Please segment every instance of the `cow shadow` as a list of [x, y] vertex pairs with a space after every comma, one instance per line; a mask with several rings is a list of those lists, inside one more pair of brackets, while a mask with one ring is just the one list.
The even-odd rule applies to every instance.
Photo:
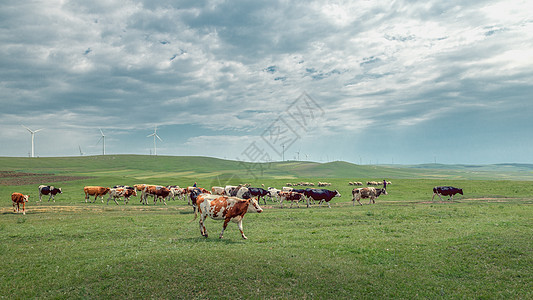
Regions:
[[206, 238], [202, 236], [186, 238], [176, 238], [179, 240], [183, 242], [190, 243], [201, 243], [220, 244], [227, 245], [244, 244], [245, 241], [241, 238], [241, 240], [236, 240], [229, 238], [229, 239], [225, 237], [223, 239], [219, 239], [217, 234], [214, 235], [216, 236], [210, 236]]

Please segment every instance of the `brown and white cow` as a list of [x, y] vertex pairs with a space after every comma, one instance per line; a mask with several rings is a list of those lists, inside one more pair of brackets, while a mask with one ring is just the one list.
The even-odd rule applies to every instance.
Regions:
[[166, 186], [167, 190], [168, 188], [170, 192], [167, 198], [170, 200], [171, 197], [173, 201], [176, 197], [178, 197], [178, 199], [183, 199], [186, 194], [185, 189], [180, 187], [176, 185], [172, 185], [170, 186]]
[[197, 212], [200, 214], [199, 227], [200, 225], [201, 236], [208, 237], [204, 222], [208, 216], [215, 220], [224, 220], [223, 228], [218, 238], [223, 238], [224, 231], [230, 221], [237, 223], [243, 239], [247, 239], [243, 231], [242, 221], [246, 212], [255, 212], [260, 213], [263, 211], [256, 199], [242, 199], [234, 197], [206, 194], [201, 194], [196, 198], [197, 210], [195, 210], [195, 220], [197, 216]]
[[93, 203], [95, 202], [98, 197], [101, 197], [102, 203], [104, 203], [103, 196], [107, 194], [108, 193], [110, 189], [109, 187], [93, 186], [85, 186], [84, 188], [85, 198], [86, 204], [90, 196], [95, 196]]
[[20, 211], [20, 205], [22, 202], [22, 211], [24, 216], [25, 214], [25, 203], [28, 202], [29, 196], [30, 195], [24, 195], [21, 193], [16, 192], [12, 193], [11, 198], [12, 199], [14, 212], [16, 213]]
[[132, 196], [136, 196], [137, 194], [135, 189], [130, 187], [125, 186], [121, 187], [115, 187], [110, 189], [109, 193], [109, 197], [107, 201], [107, 205], [112, 197], [113, 199], [118, 206], [117, 198], [119, 199], [124, 196], [124, 202], [125, 204], [129, 203], [130, 197]]
[[217, 186], [213, 186], [211, 189], [212, 194], [215, 195], [225, 195], [225, 188], [223, 187]]
[[144, 188], [145, 190], [146, 184], [134, 184], [133, 187], [134, 187], [136, 192], [141, 192], [140, 199], [140, 203], [143, 203], [144, 199], [145, 194], [144, 196], [143, 192]]
[[296, 192], [291, 192], [283, 191], [279, 193], [280, 199], [280, 205], [282, 209], [283, 207], [282, 205], [283, 201], [291, 201], [291, 205], [290, 208], [292, 208], [293, 203], [296, 202], [299, 209], [299, 201], [302, 200], [302, 199], [304, 195], [300, 193]]
[[355, 201], [357, 201], [361, 206], [362, 204], [360, 201], [361, 198], [365, 199], [368, 198], [370, 199], [369, 204], [374, 203], [375, 203], [375, 199], [381, 195], [381, 194], [386, 195], [387, 195], [386, 189], [382, 188], [368, 187], [364, 187], [366, 188], [356, 188], [352, 190], [352, 194], [353, 196], [352, 200], [353, 202], [353, 206], [355, 206]]
[[61, 188], [57, 188], [53, 186], [41, 185], [37, 188], [39, 189], [39, 202], [43, 201], [42, 200], [42, 195], [50, 195], [48, 201], [49, 203], [50, 199], [54, 200], [52, 201], [55, 202], [54, 196], [59, 193], [60, 194], [62, 194], [62, 192]]

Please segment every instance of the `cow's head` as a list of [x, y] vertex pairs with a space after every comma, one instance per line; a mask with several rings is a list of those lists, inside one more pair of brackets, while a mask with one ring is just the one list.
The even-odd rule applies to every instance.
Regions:
[[56, 189], [60, 195], [61, 193], [62, 195], [62, 188], [58, 188]]
[[387, 195], [388, 194], [385, 188], [380, 188], [382, 189], [378, 189], [380, 190], [380, 194]]
[[23, 195], [24, 202], [28, 202], [30, 195]]
[[256, 213], [254, 212], [260, 213], [264, 210], [259, 206], [258, 201], [254, 198], [249, 199], [250, 203], [248, 206], [247, 212]]
[[341, 197], [340, 191], [339, 193], [338, 190], [335, 190], [336, 193], [334, 197]]
[[459, 194], [464, 195], [463, 192], [463, 190], [462, 189], [458, 189], [458, 193], [461, 193]]

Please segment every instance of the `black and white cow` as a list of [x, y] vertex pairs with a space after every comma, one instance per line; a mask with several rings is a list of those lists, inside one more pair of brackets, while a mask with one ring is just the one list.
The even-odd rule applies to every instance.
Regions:
[[42, 200], [42, 195], [50, 195], [48, 202], [51, 199], [55, 202], [54, 196], [59, 193], [60, 194], [62, 194], [62, 192], [61, 188], [55, 188], [54, 186], [40, 185], [39, 188], [39, 202], [43, 201]]

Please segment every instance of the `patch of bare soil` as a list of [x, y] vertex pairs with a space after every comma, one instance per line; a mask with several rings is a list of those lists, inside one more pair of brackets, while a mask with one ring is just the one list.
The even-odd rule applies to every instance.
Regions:
[[92, 177], [84, 176], [69, 176], [50, 174], [45, 174], [31, 173], [11, 171], [0, 171], [0, 185], [9, 186], [14, 186], [36, 184], [47, 184], [53, 182], [60, 182], [78, 180], [87, 179]]

